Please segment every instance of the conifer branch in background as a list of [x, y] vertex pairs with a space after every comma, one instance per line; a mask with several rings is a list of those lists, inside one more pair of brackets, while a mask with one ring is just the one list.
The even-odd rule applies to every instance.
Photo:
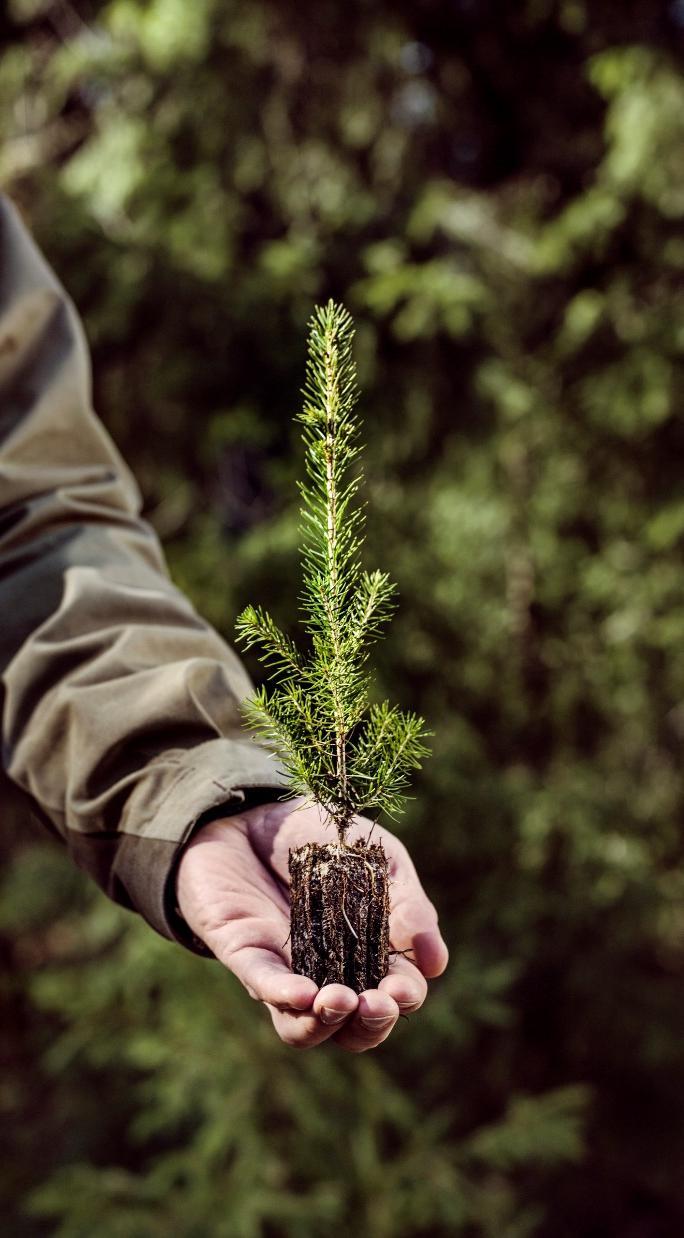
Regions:
[[270, 691], [262, 687], [245, 703], [245, 719], [263, 740], [276, 751], [289, 778], [293, 794], [302, 794], [320, 804], [334, 821], [342, 840], [354, 814], [369, 810], [384, 811], [393, 817], [402, 809], [410, 773], [429, 752], [423, 719], [385, 703], [369, 704], [370, 674], [366, 668], [370, 645], [379, 638], [394, 608], [395, 589], [385, 572], [362, 570], [364, 511], [357, 501], [360, 478], [354, 467], [360, 454], [356, 372], [352, 355], [353, 321], [345, 308], [330, 301], [311, 317], [303, 411], [297, 416], [303, 428], [306, 480], [300, 483], [303, 584], [301, 598], [302, 621], [311, 646], [305, 655], [262, 609], [248, 606], [237, 619], [238, 639], [246, 650], [256, 646], [275, 683]]

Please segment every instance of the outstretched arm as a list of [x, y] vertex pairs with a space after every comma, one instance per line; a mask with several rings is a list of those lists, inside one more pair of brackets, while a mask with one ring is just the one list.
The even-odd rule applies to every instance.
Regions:
[[374, 1046], [387, 1036], [401, 1009], [417, 1009], [426, 994], [425, 976], [439, 974], [447, 952], [405, 849], [390, 834], [383, 837], [394, 875], [393, 946], [411, 950], [415, 965], [399, 955], [379, 990], [359, 997], [338, 985], [322, 990], [290, 970], [286, 942], [288, 930], [287, 850], [324, 827], [310, 813], [276, 801], [284, 782], [273, 758], [244, 732], [238, 705], [252, 687], [238, 658], [170, 582], [156, 536], [139, 515], [139, 494], [131, 475], [91, 408], [88, 354], [76, 312], [7, 200], [0, 197], [0, 695], [2, 707], [2, 794], [17, 791], [29, 810], [60, 835], [74, 857], [115, 900], [140, 912], [157, 931], [222, 961], [271, 1012], [278, 1034], [290, 1044], [313, 1045], [331, 1036], [353, 1051]]
[[172, 871], [178, 852], [204, 813], [224, 804], [226, 813], [246, 802], [277, 798], [281, 782], [274, 760], [243, 731], [238, 704], [252, 687], [238, 658], [170, 582], [156, 535], [139, 514], [139, 495], [132, 476], [91, 409], [88, 353], [77, 314], [7, 199], [0, 198], [0, 692], [2, 699], [3, 795], [13, 788], [23, 794], [26, 805], [61, 836], [76, 859], [115, 900], [140, 912], [163, 935], [182, 938], [183, 928], [173, 915]]

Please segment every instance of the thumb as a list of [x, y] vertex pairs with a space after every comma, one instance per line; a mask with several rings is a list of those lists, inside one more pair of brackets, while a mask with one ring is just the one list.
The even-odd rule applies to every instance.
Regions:
[[449, 956], [448, 948], [439, 930], [437, 912], [423, 892], [419, 895], [405, 895], [396, 901], [390, 914], [390, 939], [394, 949], [409, 952], [413, 962], [426, 977], [433, 978], [442, 974], [447, 967]]

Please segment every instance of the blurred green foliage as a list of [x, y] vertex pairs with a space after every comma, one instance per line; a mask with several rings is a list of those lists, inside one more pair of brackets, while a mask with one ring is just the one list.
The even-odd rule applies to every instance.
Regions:
[[8, 966], [3, 993], [3, 1128], [11, 1137], [1, 1166], [6, 1230], [18, 1238], [206, 1238], [331, 1236], [505, 1238], [670, 1238], [684, 1229], [684, 794], [680, 759], [684, 734], [684, 426], [674, 404], [681, 384], [684, 170], [683, 4], [568, 0], [414, 0], [414, 4], [214, 0], [11, 0], [0, 19], [0, 171], [83, 313], [93, 347], [97, 407], [137, 474], [178, 582], [226, 635], [249, 598], [296, 626], [298, 437], [292, 423], [303, 378], [305, 327], [313, 305], [333, 295], [354, 313], [365, 420], [369, 562], [400, 580], [401, 609], [377, 657], [379, 689], [426, 716], [436, 738], [403, 832], [444, 921], [453, 963], [424, 1008], [376, 1054], [350, 1059], [328, 1048], [301, 1057], [277, 1044], [267, 1019], [220, 970], [168, 944], [84, 886], [57, 849], [19, 829], [8, 841], [0, 911], [0, 944]]

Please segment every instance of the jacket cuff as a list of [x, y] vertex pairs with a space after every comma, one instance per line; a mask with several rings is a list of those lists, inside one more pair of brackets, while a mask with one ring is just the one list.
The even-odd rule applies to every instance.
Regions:
[[[175, 892], [176, 869], [184, 846], [198, 828], [212, 818], [242, 811], [257, 804], [279, 800], [288, 787], [277, 760], [252, 740], [215, 739], [180, 753], [167, 754], [159, 760], [167, 775], [170, 756], [175, 770], [170, 782], [165, 779], [161, 795], [143, 821], [136, 819], [136, 804], [129, 801], [125, 814], [124, 828], [110, 875], [110, 896], [134, 908], [160, 934], [183, 945], [197, 954], [213, 957], [210, 950], [193, 935], [178, 911]], [[131, 797], [134, 802], [144, 787], [155, 787], [158, 781], [157, 761]]]

